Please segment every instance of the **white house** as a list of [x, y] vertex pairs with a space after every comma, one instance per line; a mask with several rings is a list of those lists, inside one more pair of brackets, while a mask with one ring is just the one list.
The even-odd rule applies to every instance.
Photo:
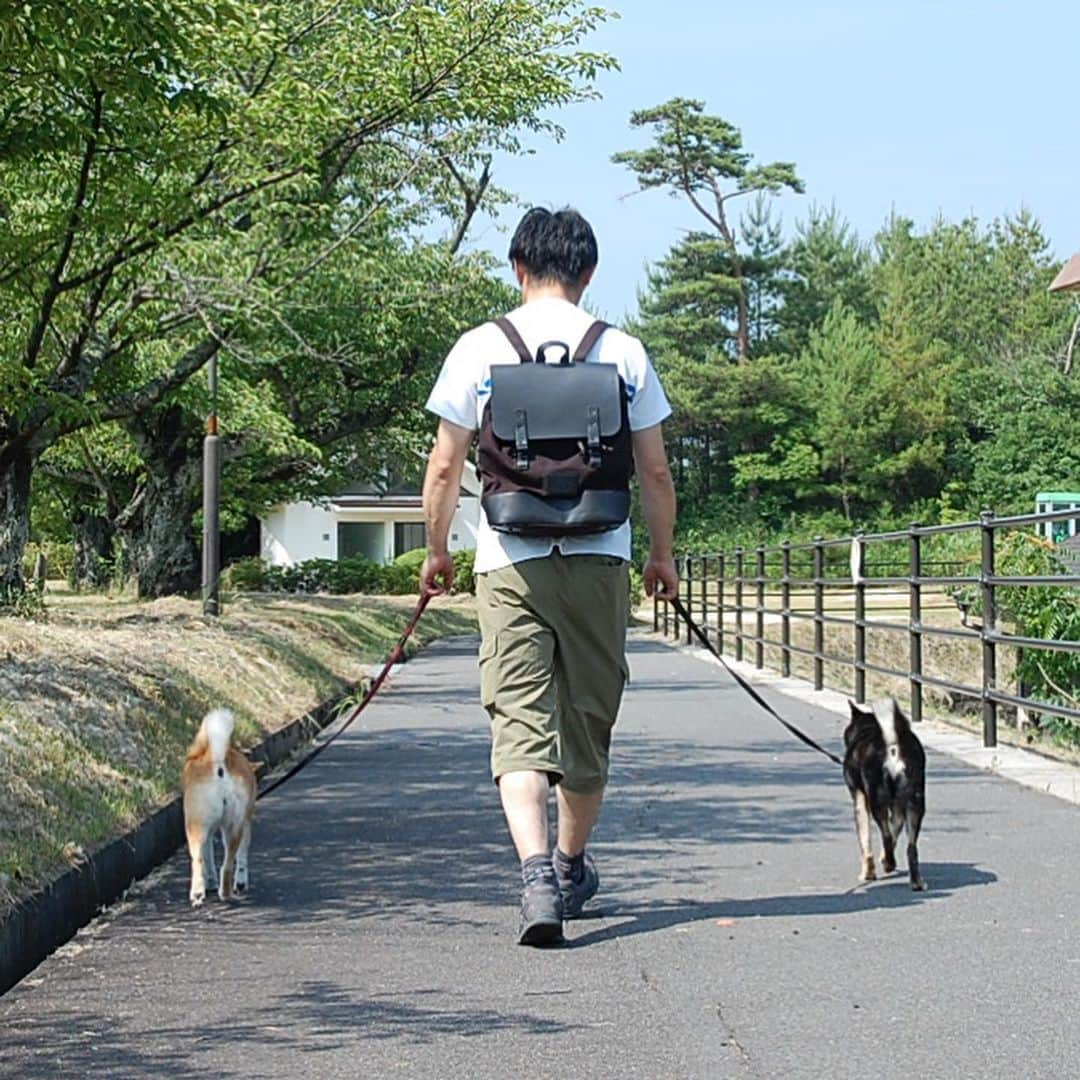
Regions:
[[[389, 562], [404, 552], [425, 546], [426, 532], [419, 487], [403, 485], [381, 490], [373, 485], [355, 485], [343, 493], [314, 502], [304, 501], [279, 505], [260, 519], [261, 555], [269, 565], [287, 566], [315, 558], [332, 559], [360, 555], [380, 564]], [[473, 465], [467, 462], [457, 508], [451, 527], [449, 548], [453, 550], [475, 549], [480, 509], [480, 484]]]

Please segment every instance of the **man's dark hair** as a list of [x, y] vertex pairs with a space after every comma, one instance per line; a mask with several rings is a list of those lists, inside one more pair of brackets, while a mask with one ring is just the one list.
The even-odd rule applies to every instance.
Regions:
[[577, 285], [585, 272], [595, 267], [598, 261], [598, 247], [592, 228], [583, 216], [575, 210], [566, 208], [553, 213], [543, 208], [534, 207], [523, 216], [512, 238], [509, 253], [510, 260], [523, 266], [531, 276], [539, 281], [558, 281], [569, 286]]

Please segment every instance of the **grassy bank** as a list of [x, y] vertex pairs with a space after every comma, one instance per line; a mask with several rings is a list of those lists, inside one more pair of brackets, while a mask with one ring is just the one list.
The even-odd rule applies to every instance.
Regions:
[[[0, 912], [99, 843], [127, 829], [175, 793], [182, 756], [203, 714], [212, 706], [225, 705], [236, 713], [239, 740], [246, 745], [358, 683], [395, 643], [415, 601], [409, 597], [236, 596], [218, 620], [204, 617], [197, 602], [174, 598], [145, 603], [121, 598], [60, 595], [50, 597], [46, 617], [35, 622], [0, 617]], [[441, 635], [471, 632], [475, 624], [471, 599], [438, 599], [429, 608], [410, 645], [414, 648]]]

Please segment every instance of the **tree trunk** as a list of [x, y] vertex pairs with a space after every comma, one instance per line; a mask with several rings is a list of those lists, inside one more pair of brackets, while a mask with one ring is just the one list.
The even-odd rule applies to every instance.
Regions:
[[106, 516], [80, 507], [75, 512], [72, 520], [74, 556], [71, 575], [73, 587], [77, 590], [103, 588], [110, 583], [113, 571], [113, 544], [116, 533], [115, 523]]
[[746, 293], [746, 283], [743, 274], [742, 262], [738, 257], [732, 243], [732, 251], [733, 267], [737, 284], [737, 358], [740, 365], [747, 362], [749, 349], [749, 317]]
[[201, 485], [201, 432], [185, 423], [186, 418], [179, 407], [171, 406], [132, 420], [128, 427], [147, 472], [145, 487], [137, 507], [121, 528], [126, 544], [129, 570], [135, 574], [139, 596], [152, 597], [198, 591], [201, 579], [199, 549], [193, 526], [193, 516], [199, 504]]
[[1064, 366], [1064, 373], [1067, 377], [1071, 372], [1074, 350], [1080, 330], [1080, 313], [1074, 321], [1067, 348]]
[[22, 568], [22, 560], [29, 537], [30, 485], [33, 460], [31, 453], [22, 446], [9, 444], [0, 453], [0, 604], [21, 594], [25, 586]]

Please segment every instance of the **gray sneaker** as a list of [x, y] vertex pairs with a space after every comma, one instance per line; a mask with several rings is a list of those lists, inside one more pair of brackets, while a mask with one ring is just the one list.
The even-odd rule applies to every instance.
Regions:
[[563, 903], [559, 888], [554, 878], [545, 876], [523, 887], [521, 902], [521, 917], [518, 944], [536, 946], [552, 945], [563, 942]]
[[584, 852], [583, 871], [580, 880], [576, 881], [567, 876], [561, 876], [556, 867], [556, 876], [562, 900], [564, 918], [571, 919], [581, 916], [583, 905], [596, 894], [599, 884], [599, 877], [595, 862], [590, 854]]

